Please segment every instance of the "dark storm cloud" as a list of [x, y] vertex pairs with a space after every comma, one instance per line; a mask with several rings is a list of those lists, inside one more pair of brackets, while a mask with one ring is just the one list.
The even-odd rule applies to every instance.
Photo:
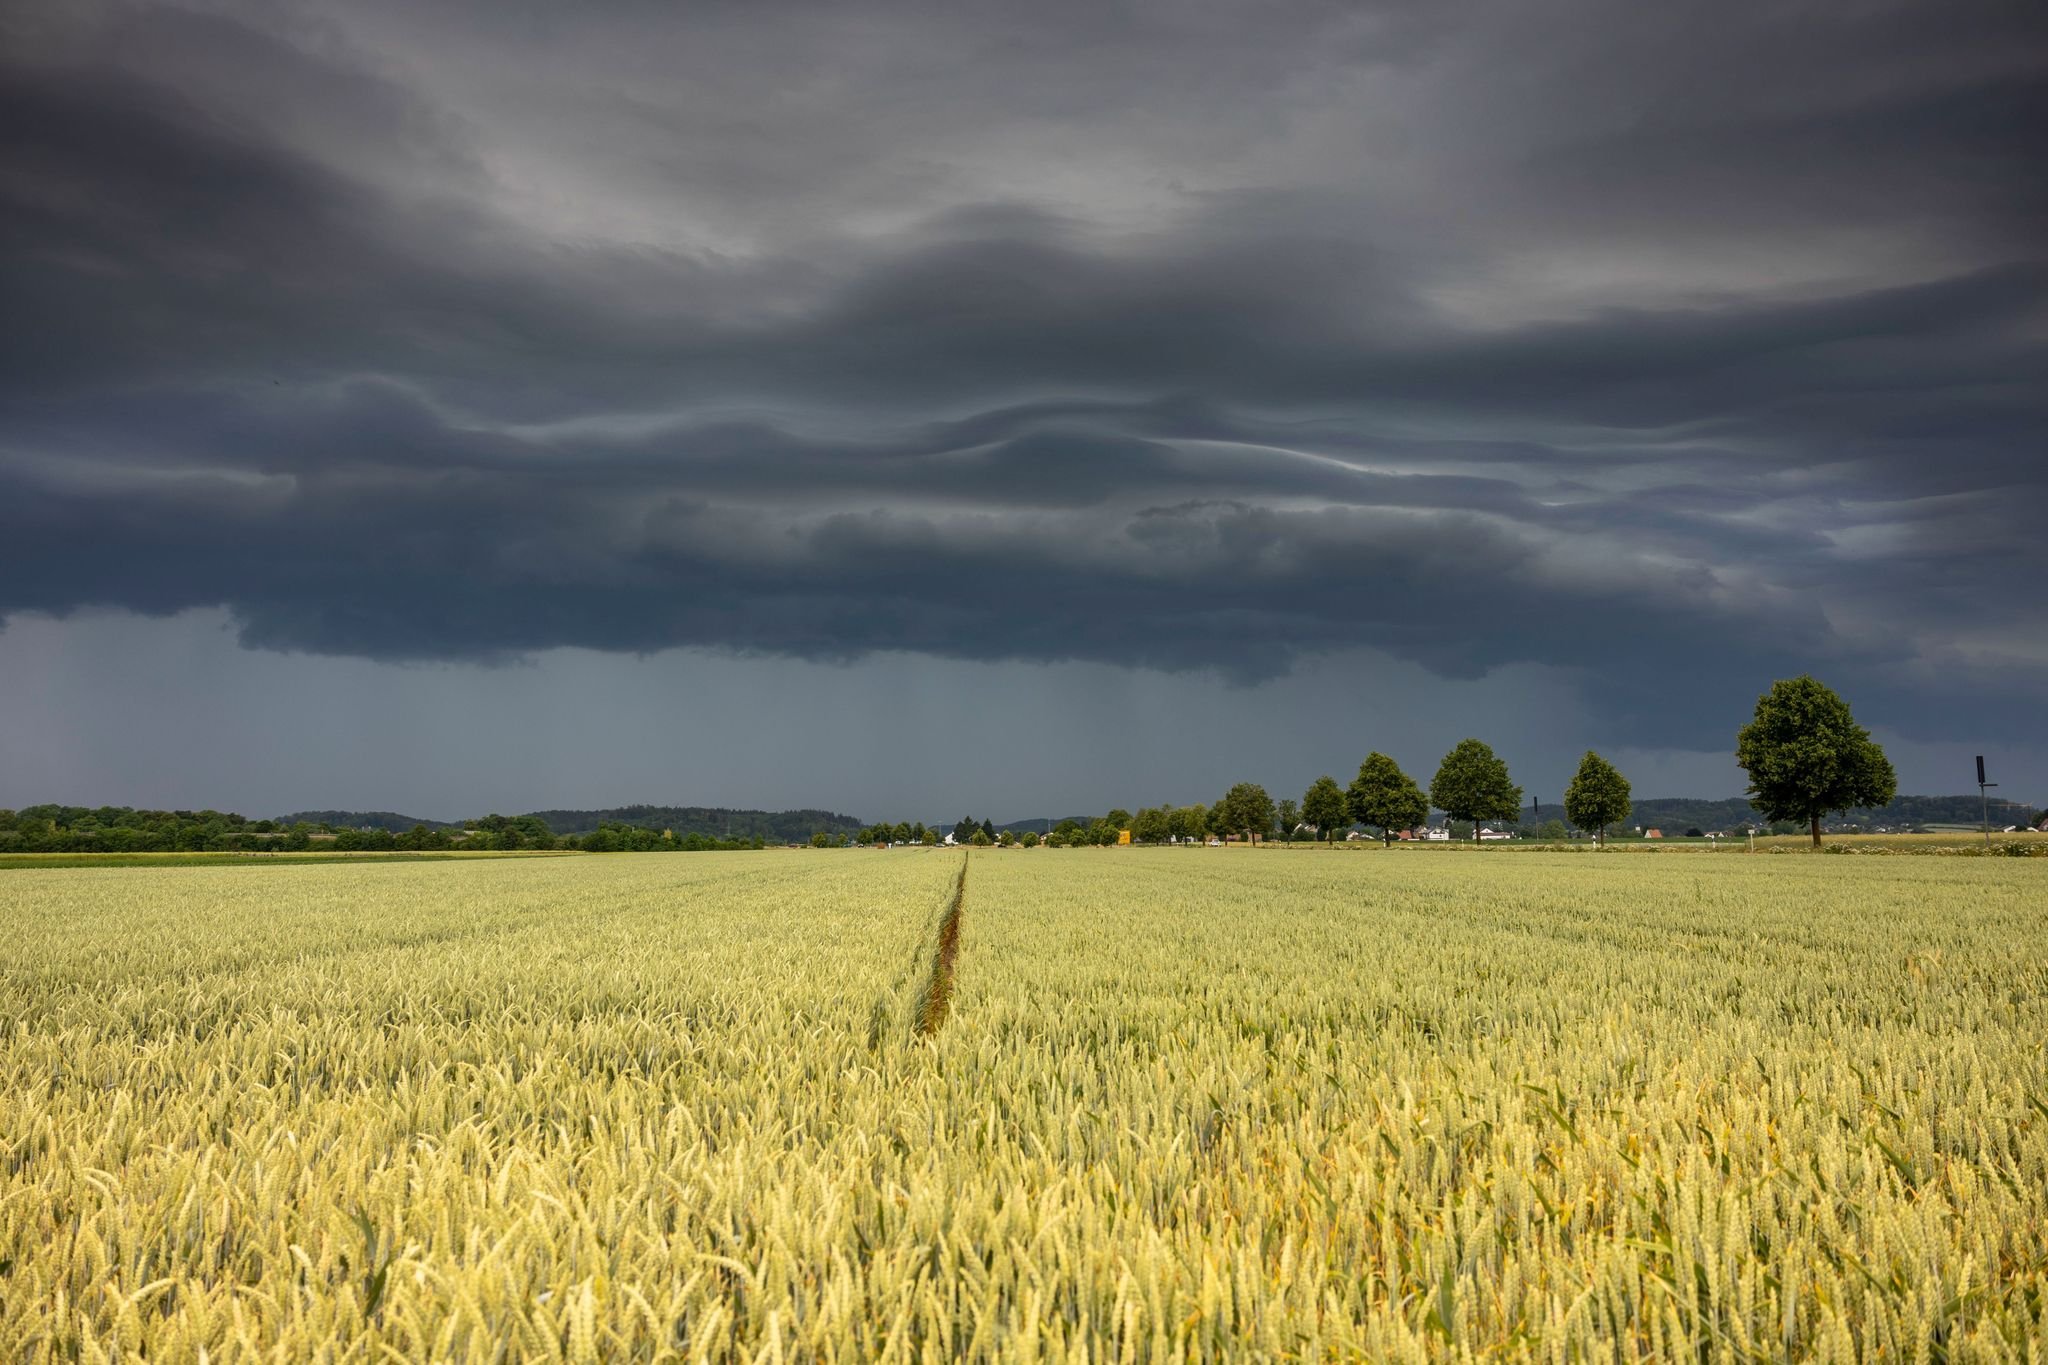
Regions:
[[1066, 17], [895, 11], [608, 11], [566, 31], [558, 13], [361, 8], [349, 18], [123, 7], [16, 20], [0, 85], [0, 279], [10, 320], [0, 351], [0, 612], [229, 607], [250, 646], [393, 659], [502, 659], [566, 644], [640, 653], [684, 644], [839, 660], [886, 648], [985, 660], [1087, 660], [1268, 678], [1307, 654], [1369, 645], [1459, 678], [1526, 661], [1580, 669], [1618, 737], [1685, 743], [1692, 713], [1803, 667], [1846, 673], [1893, 724], [1935, 726], [1933, 677], [1964, 671], [1978, 695], [2041, 698], [2048, 636], [2018, 585], [2041, 581], [2048, 395], [2048, 200], [2022, 127], [2044, 122], [2048, 47], [2036, 7], [1895, 7], [1799, 16], [1593, 5], [1535, 28], [1519, 10], [1083, 8]]

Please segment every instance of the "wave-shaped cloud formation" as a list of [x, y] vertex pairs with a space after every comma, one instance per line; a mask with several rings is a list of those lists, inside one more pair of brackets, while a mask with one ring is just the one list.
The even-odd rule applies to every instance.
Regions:
[[902, 649], [973, 659], [1076, 659], [1267, 678], [1309, 653], [1366, 645], [1463, 678], [1518, 661], [1577, 667], [1619, 735], [1685, 743], [1693, 713], [1788, 669], [1836, 669], [1900, 725], [1938, 728], [1943, 689], [2043, 700], [2048, 202], [2024, 128], [2048, 122], [2048, 33], [2038, 6], [1915, 6], [1738, 16], [1721, 7], [1584, 4], [1571, 13], [1386, 7], [738, 10], [452, 8], [367, 5], [336, 15], [117, 7], [14, 20], [0, 82], [6, 362], [0, 369], [0, 612], [229, 607], [250, 646], [392, 659], [509, 657], [564, 644], [632, 652], [695, 644], [827, 659]]

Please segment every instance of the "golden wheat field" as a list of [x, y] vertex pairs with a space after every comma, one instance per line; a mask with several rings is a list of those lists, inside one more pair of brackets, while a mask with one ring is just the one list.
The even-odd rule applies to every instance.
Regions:
[[[1627, 1358], [2042, 1361], [2048, 1348], [2048, 867], [2031, 860], [1309, 854], [1207, 849], [748, 853], [275, 867], [81, 868], [0, 872], [0, 1349], [6, 1360], [726, 1360]], [[934, 959], [951, 939], [951, 990], [934, 992]]]

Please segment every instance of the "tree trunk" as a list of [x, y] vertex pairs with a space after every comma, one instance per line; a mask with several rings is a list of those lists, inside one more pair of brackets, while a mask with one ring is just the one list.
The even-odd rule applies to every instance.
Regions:
[[1812, 846], [1816, 849], [1820, 849], [1822, 841], [1818, 814], [1811, 816], [1811, 834]]

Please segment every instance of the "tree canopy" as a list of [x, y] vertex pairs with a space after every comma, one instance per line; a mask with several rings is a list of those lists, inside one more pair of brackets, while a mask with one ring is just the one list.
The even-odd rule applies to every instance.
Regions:
[[1200, 842], [1209, 831], [1209, 812], [1206, 806], [1198, 804], [1174, 808], [1167, 812], [1166, 821], [1169, 836], [1184, 841]]
[[1631, 786], [1623, 775], [1596, 752], [1587, 750], [1565, 793], [1565, 810], [1568, 818], [1582, 829], [1594, 830], [1604, 845], [1606, 827], [1626, 820], [1631, 810]]
[[1330, 776], [1324, 775], [1317, 778], [1304, 793], [1301, 810], [1303, 818], [1317, 829], [1326, 840], [1333, 840], [1336, 833], [1349, 824], [1351, 816], [1345, 790]]
[[1821, 843], [1820, 820], [1823, 815], [1854, 808], [1884, 806], [1896, 795], [1896, 775], [1883, 750], [1855, 720], [1847, 703], [1831, 689], [1809, 675], [1778, 681], [1757, 702], [1753, 720], [1738, 732], [1736, 760], [1750, 777], [1748, 793], [1755, 808], [1768, 820], [1798, 820], [1808, 824], [1815, 847]]
[[1219, 804], [1214, 818], [1219, 819], [1219, 829], [1246, 834], [1248, 840], [1256, 841], [1257, 836], [1272, 829], [1275, 813], [1274, 803], [1264, 788], [1257, 783], [1244, 782], [1233, 785]]
[[1506, 764], [1486, 744], [1472, 737], [1459, 742], [1444, 758], [1432, 782], [1429, 793], [1432, 803], [1456, 820], [1474, 822], [1474, 838], [1478, 835], [1477, 823], [1489, 819], [1511, 820], [1520, 817], [1522, 789], [1512, 784]]
[[1384, 842], [1391, 844], [1394, 830], [1411, 828], [1427, 821], [1429, 802], [1417, 784], [1386, 754], [1374, 750], [1361, 764], [1358, 774], [1346, 792], [1347, 813], [1354, 821], [1381, 830]]

